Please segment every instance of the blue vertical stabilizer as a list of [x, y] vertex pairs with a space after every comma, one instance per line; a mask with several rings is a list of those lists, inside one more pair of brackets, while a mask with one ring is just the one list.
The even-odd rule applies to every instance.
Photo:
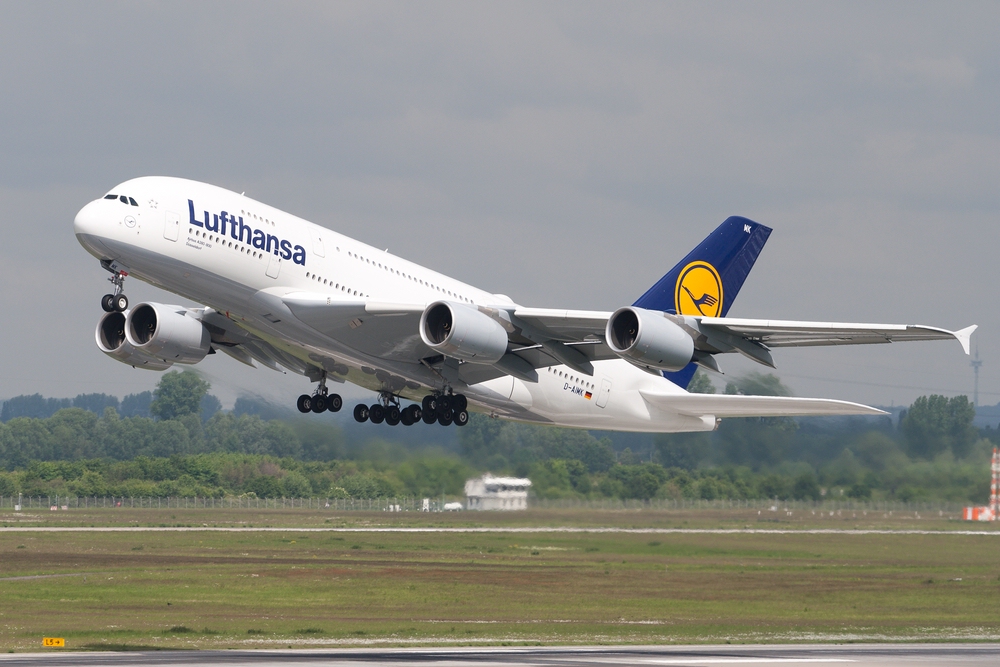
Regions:
[[[634, 306], [650, 310], [658, 310], [693, 316], [724, 317], [742, 286], [769, 236], [772, 229], [745, 218], [734, 216], [727, 219], [680, 262], [635, 302]], [[698, 366], [693, 362], [679, 372], [663, 373], [666, 378], [686, 389]]]

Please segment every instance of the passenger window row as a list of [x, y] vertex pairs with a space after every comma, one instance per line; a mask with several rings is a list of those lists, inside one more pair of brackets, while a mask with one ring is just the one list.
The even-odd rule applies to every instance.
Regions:
[[241, 214], [258, 221], [271, 226], [275, 226], [275, 221], [270, 220], [251, 212], [241, 210]]
[[590, 382], [582, 381], [581, 379], [564, 372], [551, 367], [547, 367], [546, 370], [556, 376], [588, 389], [594, 389], [594, 385]]
[[211, 242], [220, 244], [224, 247], [238, 249], [242, 254], [250, 255], [255, 258], [263, 258], [264, 254], [253, 250], [240, 243], [234, 243], [228, 239], [199, 230], [194, 231], [195, 236], [203, 238]]
[[[338, 283], [334, 284], [332, 280], [325, 279], [313, 273], [306, 272], [306, 277], [314, 280], [324, 285], [333, 287], [349, 295], [359, 296], [359, 295], [357, 290], [353, 290], [345, 285], [342, 285]], [[367, 297], [368, 295], [361, 294], [361, 296]]]
[[[388, 266], [364, 257], [350, 251], [346, 251], [348, 256], [377, 268], [382, 269], [393, 274], [407, 279], [428, 288], [433, 289], [443, 294], [465, 302], [472, 304], [472, 300], [466, 297], [420, 279], [416, 277]], [[340, 252], [339, 246], [336, 251]]]

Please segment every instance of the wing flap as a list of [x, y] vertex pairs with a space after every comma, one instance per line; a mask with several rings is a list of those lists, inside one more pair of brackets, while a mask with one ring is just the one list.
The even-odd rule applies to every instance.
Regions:
[[419, 319], [424, 309], [424, 305], [354, 300], [337, 301], [326, 295], [304, 292], [286, 294], [280, 298], [298, 320], [324, 335], [372, 356], [399, 361], [415, 362], [434, 353], [421, 340], [419, 334]]
[[516, 319], [521, 320], [536, 330], [547, 335], [549, 339], [560, 341], [581, 341], [590, 338], [603, 339], [607, 322], [612, 313], [600, 311], [566, 310], [557, 309], [525, 308], [518, 307], [513, 311], [513, 315]]
[[732, 417], [783, 417], [849, 415], [883, 415], [888, 413], [876, 408], [856, 403], [838, 400], [790, 397], [699, 394], [662, 394], [640, 391], [644, 399], [652, 405], [660, 409], [694, 417], [713, 416], [717, 418]]

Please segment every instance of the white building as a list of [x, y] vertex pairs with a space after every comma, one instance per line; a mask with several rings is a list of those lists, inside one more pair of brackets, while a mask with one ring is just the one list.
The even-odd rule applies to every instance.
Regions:
[[524, 478], [502, 477], [494, 477], [489, 472], [481, 477], [468, 480], [465, 484], [466, 506], [468, 510], [527, 510], [527, 503], [528, 489], [531, 485], [531, 480]]

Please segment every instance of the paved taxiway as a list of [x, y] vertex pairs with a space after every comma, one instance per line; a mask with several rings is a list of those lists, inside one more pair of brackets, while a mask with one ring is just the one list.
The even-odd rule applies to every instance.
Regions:
[[672, 667], [807, 666], [894, 667], [927, 666], [996, 667], [1000, 662], [1000, 644], [883, 644], [879, 645], [808, 645], [619, 647], [372, 649], [260, 651], [169, 651], [114, 653], [60, 653], [0, 655], [0, 667], [78, 666], [85, 667], [143, 667], [151, 665], [217, 665], [229, 667], [278, 667], [308, 665], [328, 667], [356, 667], [378, 665], [389, 667], [592, 667]]

